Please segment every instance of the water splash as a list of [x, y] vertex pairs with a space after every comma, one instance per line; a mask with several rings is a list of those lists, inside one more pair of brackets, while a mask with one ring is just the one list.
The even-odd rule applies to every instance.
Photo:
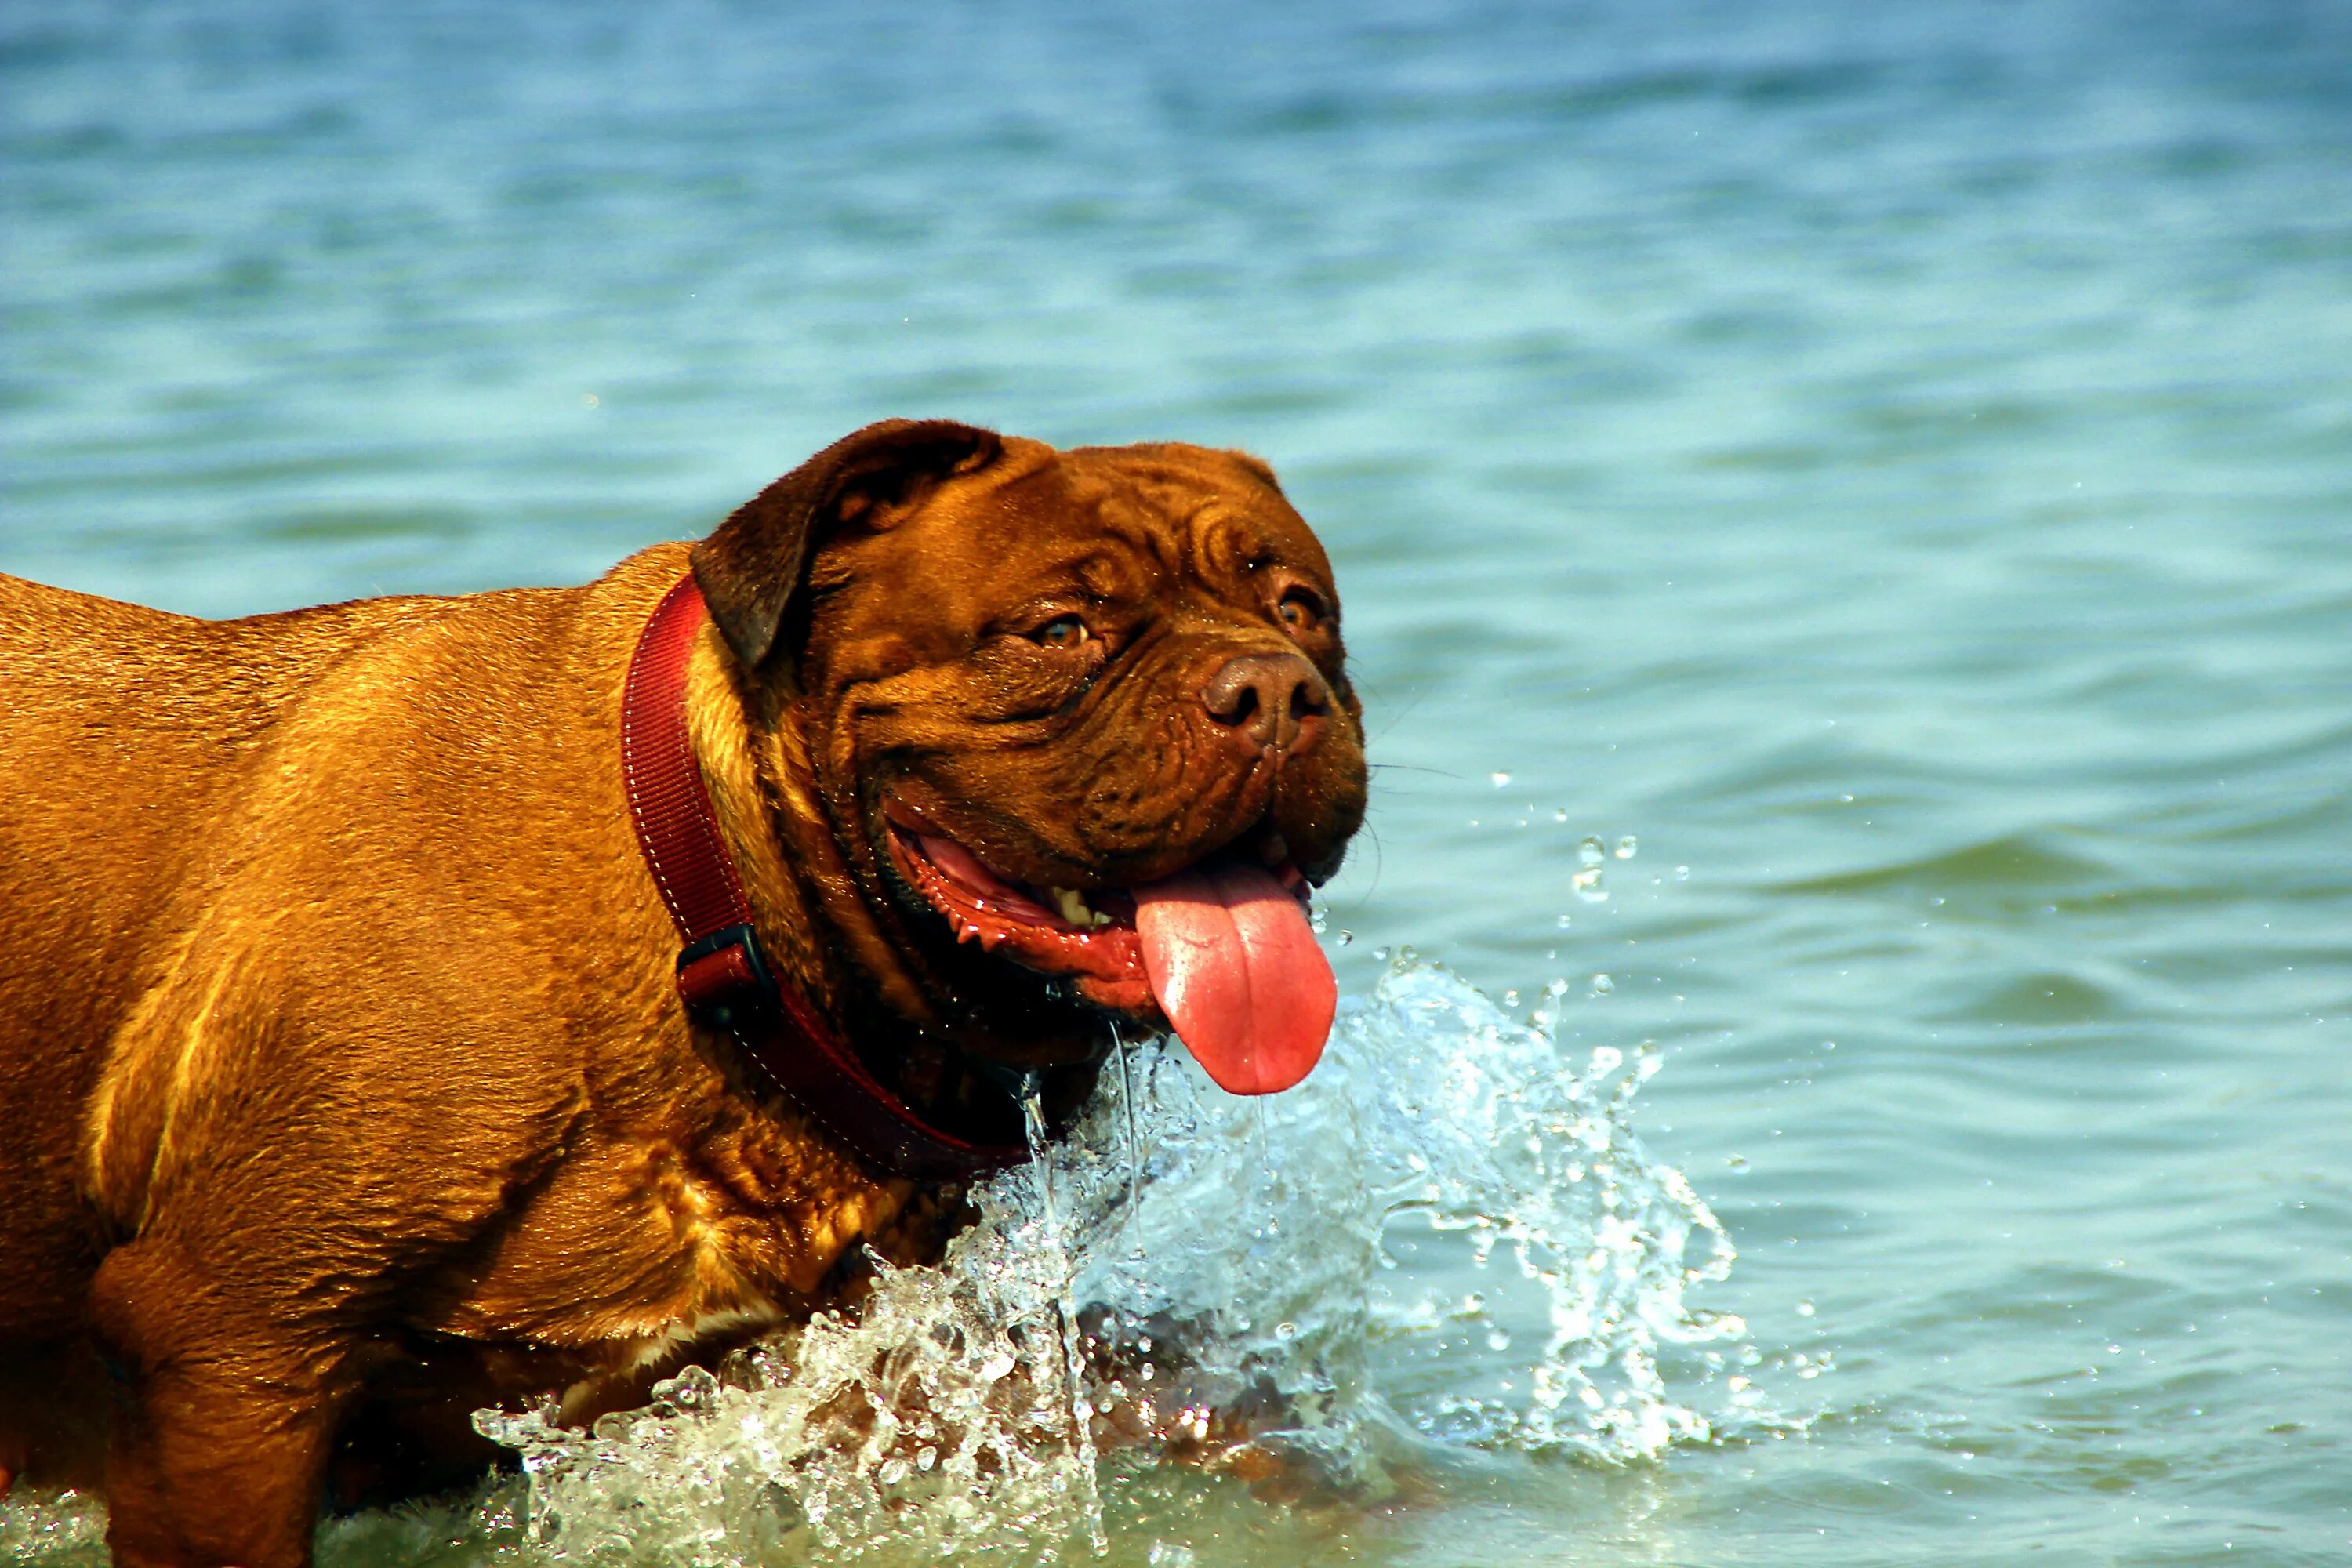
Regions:
[[102, 1505], [95, 1499], [70, 1489], [43, 1496], [30, 1495], [21, 1485], [0, 1501], [0, 1563], [19, 1564], [39, 1563], [58, 1568], [86, 1563], [100, 1568], [110, 1561], [105, 1544], [106, 1516]]
[[521, 1453], [528, 1487], [519, 1528], [535, 1555], [605, 1562], [645, 1556], [712, 1566], [751, 1559], [1032, 1561], [1107, 1548], [1102, 1469], [1253, 1452], [1339, 1492], [1378, 1488], [1402, 1430], [1417, 1443], [1639, 1461], [1680, 1444], [1783, 1426], [1741, 1373], [1759, 1360], [1739, 1319], [1694, 1307], [1687, 1294], [1727, 1275], [1734, 1255], [1719, 1223], [1678, 1172], [1648, 1159], [1629, 1127], [1633, 1099], [1659, 1064], [1654, 1049], [1601, 1047], [1571, 1068], [1545, 1025], [1519, 1025], [1456, 977], [1402, 955], [1371, 995], [1344, 1006], [1324, 1064], [1302, 1088], [1267, 1100], [1219, 1094], [1181, 1052], [1124, 1046], [1082, 1123], [1029, 1168], [996, 1177], [974, 1194], [981, 1216], [937, 1269], [881, 1269], [857, 1317], [824, 1316], [731, 1361], [664, 1384], [653, 1405], [568, 1432], [546, 1411], [480, 1414], [481, 1430]]
[[477, 1413], [478, 1429], [520, 1452], [527, 1486], [520, 1529], [542, 1554], [571, 1561], [636, 1561], [655, 1542], [664, 1562], [716, 1565], [818, 1552], [841, 1558], [1026, 1560], [1078, 1536], [1099, 1543], [1103, 1529], [1072, 1287], [1074, 1268], [1043, 1166], [1011, 1173], [978, 1195], [981, 1217], [940, 1269], [897, 1270], [879, 1263], [872, 1292], [854, 1317], [827, 1313], [730, 1360], [719, 1374], [695, 1368], [660, 1385], [646, 1408], [603, 1417], [585, 1434], [557, 1426], [551, 1410]]

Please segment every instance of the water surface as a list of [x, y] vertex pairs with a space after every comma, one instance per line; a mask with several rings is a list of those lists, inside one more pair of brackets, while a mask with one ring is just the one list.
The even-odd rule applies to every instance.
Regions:
[[[1327, 940], [1360, 1009], [1408, 943], [1517, 1019], [1547, 1009], [1563, 1075], [1654, 1041], [1660, 1068], [1625, 1112], [1645, 1173], [1680, 1172], [1739, 1256], [1671, 1307], [1740, 1319], [1759, 1407], [1694, 1363], [1656, 1401], [1706, 1418], [1629, 1454], [1541, 1441], [1475, 1407], [1543, 1353], [1547, 1306], [1439, 1233], [1391, 1226], [1373, 1322], [1330, 1300], [1370, 1397], [1354, 1430], [1411, 1491], [1286, 1504], [1225, 1478], [1106, 1462], [1099, 1485], [1114, 1562], [1422, 1563], [2330, 1563], [2352, 1555], [2352, 17], [2332, 5], [1863, 4], [1102, 7], [1028, 0], [952, 7], [93, 5], [17, 0], [0, 19], [0, 570], [208, 616], [384, 592], [581, 581], [646, 542], [695, 534], [799, 458], [870, 417], [938, 413], [1066, 443], [1172, 436], [1261, 452], [1332, 548], [1377, 744], [1372, 829], [1328, 900]], [[350, 1521], [324, 1538], [330, 1559], [370, 1564], [538, 1551], [469, 1516]], [[37, 1562], [89, 1553], [89, 1513], [12, 1500], [0, 1539]], [[1306, 1159], [1275, 1127], [1226, 1167], [1243, 1197]], [[1050, 1520], [1009, 1534], [1047, 1557], [1093, 1558]], [[1493, 1198], [1505, 1224], [1551, 1190], [1531, 1168]], [[782, 1536], [741, 1555], [821, 1562], [846, 1549]], [[1440, 1062], [1467, 1033], [1399, 1037]], [[1460, 1321], [1414, 1310], [1487, 1295]]]

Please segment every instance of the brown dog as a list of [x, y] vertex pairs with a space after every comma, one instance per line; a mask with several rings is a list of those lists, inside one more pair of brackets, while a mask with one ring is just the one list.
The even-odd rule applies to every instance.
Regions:
[[889, 421], [850, 436], [771, 487], [698, 545], [650, 548], [585, 588], [373, 601], [209, 624], [0, 578], [0, 1474], [73, 1479], [78, 1436], [100, 1440], [118, 1560], [268, 1568], [305, 1562], [320, 1489], [339, 1452], [404, 1468], [456, 1456], [473, 1406], [554, 1389], [579, 1413], [626, 1400], [682, 1361], [835, 1297], [864, 1244], [896, 1258], [933, 1258], [958, 1210], [956, 1183], [894, 1174], [772, 1085], [733, 1037], [688, 1014], [672, 980], [680, 941], [634, 832], [618, 748], [624, 687], [642, 630], [689, 567], [710, 615], [686, 652], [683, 731], [770, 963], [900, 1103], [952, 1139], [1020, 1142], [1003, 1068], [1045, 1073], [1049, 1105], [1078, 1100], [1117, 1018], [1174, 1026], [1215, 1078], [1245, 1093], [1284, 1087], [1311, 1067], [1322, 1024], [1297, 1025], [1290, 998], [1329, 980], [1292, 899], [1336, 869], [1365, 804], [1359, 707], [1346, 679], [1329, 564], [1262, 463], [1192, 447], [1055, 449], [951, 423]]

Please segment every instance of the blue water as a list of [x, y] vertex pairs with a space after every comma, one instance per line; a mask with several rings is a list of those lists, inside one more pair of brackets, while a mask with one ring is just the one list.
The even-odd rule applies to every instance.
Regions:
[[[1343, 988], [1361, 997], [1406, 943], [1521, 1015], [1553, 1005], [1564, 1062], [1654, 1040], [1664, 1061], [1633, 1120], [1650, 1155], [1682, 1169], [1741, 1254], [1704, 1303], [1744, 1319], [1774, 1406], [1790, 1418], [1617, 1462], [1476, 1441], [1398, 1501], [1293, 1508], [1213, 1480], [1108, 1480], [1113, 1562], [1465, 1563], [2340, 1563], [2352, 1553], [2352, 11], [2336, 5], [1787, 5], [970, 6], [76, 5], [13, 0], [0, 20], [0, 570], [205, 615], [368, 594], [583, 580], [643, 542], [696, 533], [803, 455], [874, 416], [942, 413], [1065, 443], [1165, 437], [1244, 446], [1273, 460], [1337, 562], [1380, 765], [1370, 831], [1327, 910]], [[1491, 1374], [1476, 1344], [1397, 1331], [1398, 1407]], [[37, 1542], [55, 1517], [21, 1498], [0, 1507], [0, 1542], [38, 1561], [89, 1550]], [[425, 1551], [389, 1527], [332, 1537], [330, 1556], [388, 1563]]]

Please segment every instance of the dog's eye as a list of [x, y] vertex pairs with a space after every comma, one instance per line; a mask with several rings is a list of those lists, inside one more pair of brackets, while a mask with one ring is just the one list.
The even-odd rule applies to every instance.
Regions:
[[1084, 622], [1076, 615], [1065, 615], [1047, 622], [1030, 634], [1033, 639], [1044, 647], [1059, 649], [1076, 648], [1088, 640], [1091, 635]]
[[1283, 596], [1276, 608], [1277, 616], [1286, 628], [1294, 633], [1309, 633], [1321, 626], [1324, 617], [1320, 602], [1306, 589], [1293, 588]]

